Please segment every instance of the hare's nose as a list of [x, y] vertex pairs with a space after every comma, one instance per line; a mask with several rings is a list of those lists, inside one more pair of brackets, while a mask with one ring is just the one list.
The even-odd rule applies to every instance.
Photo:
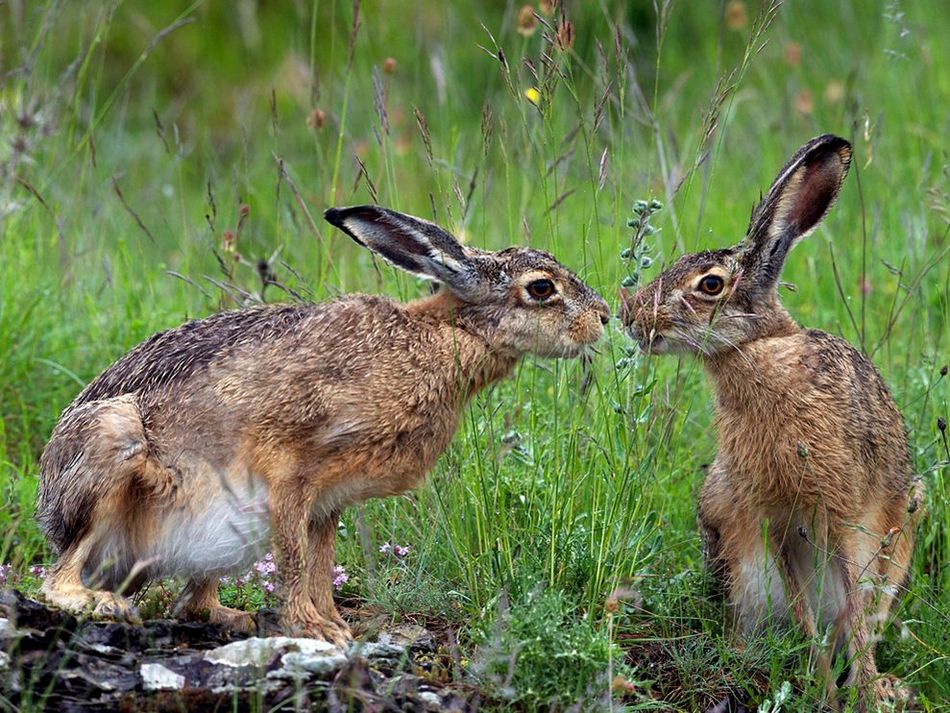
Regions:
[[603, 325], [607, 325], [609, 323], [610, 319], [610, 318], [609, 314], [604, 314], [603, 312], [600, 316], [600, 320]]

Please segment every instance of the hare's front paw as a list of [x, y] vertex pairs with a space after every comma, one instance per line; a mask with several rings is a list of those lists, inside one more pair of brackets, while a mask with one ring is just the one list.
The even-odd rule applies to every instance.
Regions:
[[349, 627], [338, 614], [332, 619], [321, 616], [315, 613], [310, 613], [302, 620], [286, 621], [282, 624], [284, 629], [291, 637], [302, 637], [319, 639], [325, 641], [341, 648], [346, 649], [353, 640], [353, 636]]

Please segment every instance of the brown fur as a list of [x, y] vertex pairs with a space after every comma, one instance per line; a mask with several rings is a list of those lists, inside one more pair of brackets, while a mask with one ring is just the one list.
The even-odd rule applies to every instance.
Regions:
[[[189, 578], [178, 612], [248, 629], [251, 618], [219, 605], [217, 578], [253, 560], [261, 521], [269, 522], [285, 601], [281, 619], [289, 632], [344, 643], [351, 635], [333, 605], [331, 582], [335, 534], [341, 508], [364, 499], [398, 494], [418, 485], [454, 436], [462, 410], [473, 394], [508, 375], [525, 352], [555, 357], [579, 356], [601, 337], [609, 312], [602, 299], [546, 253], [518, 247], [495, 254], [461, 246], [437, 226], [381, 208], [361, 207], [328, 212], [328, 218], [363, 244], [403, 267], [447, 283], [437, 294], [402, 305], [384, 297], [352, 295], [319, 305], [269, 306], [215, 315], [151, 337], [100, 375], [67, 407], [42, 456], [38, 517], [60, 558], [43, 588], [48, 599], [73, 611], [95, 605], [101, 613], [132, 617], [130, 606], [114, 591], [134, 589], [153, 577], [178, 574]], [[557, 286], [549, 300], [532, 299], [527, 287], [542, 278]]]
[[[699, 354], [715, 385], [719, 451], [703, 486], [698, 508], [708, 568], [723, 580], [738, 631], [749, 631], [764, 623], [770, 612], [781, 615], [786, 606], [805, 634], [817, 641], [819, 624], [832, 624], [834, 645], [846, 649], [850, 666], [849, 683], [858, 686], [862, 711], [899, 694], [889, 680], [878, 677], [874, 661], [874, 638], [910, 568], [914, 523], [923, 489], [914, 478], [903, 421], [881, 378], [866, 357], [838, 337], [798, 326], [780, 304], [775, 287], [788, 250], [818, 224], [835, 200], [851, 159], [850, 144], [836, 137], [823, 136], [806, 144], [784, 167], [766, 197], [754, 211], [746, 239], [737, 247], [684, 256], [659, 278], [633, 295], [623, 294], [622, 319], [646, 352], [685, 352]], [[817, 664], [831, 691], [831, 652], [820, 652]], [[709, 277], [722, 280], [722, 290], [712, 295], [704, 288]]]

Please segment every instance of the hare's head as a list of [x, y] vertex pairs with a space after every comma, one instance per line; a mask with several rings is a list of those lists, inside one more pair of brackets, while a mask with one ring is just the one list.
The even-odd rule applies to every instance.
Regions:
[[767, 194], [753, 210], [747, 234], [737, 246], [683, 256], [655, 280], [632, 295], [622, 290], [621, 320], [644, 350], [654, 353], [687, 352], [710, 356], [771, 333], [788, 319], [776, 295], [779, 276], [789, 250], [817, 226], [831, 207], [847, 174], [851, 157], [851, 145], [844, 139], [830, 135], [823, 135], [805, 144], [782, 169]]
[[448, 231], [428, 221], [375, 206], [357, 206], [326, 211], [325, 218], [356, 241], [406, 271], [442, 283], [454, 297], [456, 319], [496, 348], [517, 354], [530, 353], [548, 357], [575, 357], [599, 340], [610, 315], [608, 307], [602, 298], [548, 253], [534, 249], [513, 247], [495, 253], [461, 245]]

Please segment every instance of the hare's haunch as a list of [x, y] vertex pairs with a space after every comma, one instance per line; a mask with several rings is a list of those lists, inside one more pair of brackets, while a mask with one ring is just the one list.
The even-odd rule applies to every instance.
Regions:
[[404, 305], [382, 297], [351, 295], [323, 304], [265, 306], [214, 315], [150, 337], [102, 373], [66, 408], [42, 456], [38, 519], [60, 557], [43, 587], [47, 600], [76, 612], [90, 608], [107, 615], [133, 617], [135, 612], [121, 595], [161, 576], [178, 575], [188, 579], [178, 611], [247, 630], [254, 624], [248, 614], [223, 607], [216, 596], [219, 577], [248, 565], [271, 540], [276, 550], [283, 599], [282, 624], [291, 633], [343, 644], [352, 636], [334, 606], [331, 587], [335, 534], [341, 508], [367, 498], [392, 495], [417, 486], [453, 437], [463, 407], [475, 392], [508, 375], [523, 354], [568, 358], [582, 355], [601, 337], [610, 313], [602, 298], [547, 253], [522, 247], [493, 252], [462, 246], [446, 230], [421, 219], [373, 206], [327, 210], [327, 220], [391, 263], [445, 286], [434, 295]]
[[852, 160], [850, 143], [827, 134], [809, 142], [790, 159], [754, 212], [745, 239], [735, 247], [683, 256], [653, 282], [633, 294], [622, 293], [621, 319], [644, 351], [651, 353], [691, 353], [700, 356], [715, 385], [719, 449], [700, 495], [699, 522], [709, 568], [722, 578], [738, 632], [753, 630], [771, 616], [791, 613], [806, 635], [817, 640], [818, 626], [832, 626], [832, 650], [820, 652], [818, 662], [831, 690], [831, 658], [839, 649], [847, 653], [849, 683], [858, 687], [863, 711], [901, 691], [875, 671], [874, 640], [908, 571], [923, 486], [914, 478], [903, 422], [887, 388], [869, 360], [842, 339], [797, 325], [780, 304], [776, 284], [789, 250], [817, 226], [834, 203]]

